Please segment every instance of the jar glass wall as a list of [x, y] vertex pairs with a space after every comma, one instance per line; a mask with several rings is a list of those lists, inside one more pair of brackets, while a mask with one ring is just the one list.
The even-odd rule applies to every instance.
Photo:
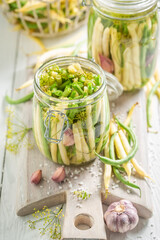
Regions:
[[88, 24], [88, 58], [94, 58], [95, 62], [99, 64], [103, 69], [114, 74], [123, 86], [124, 90], [132, 90], [141, 88], [149, 81], [155, 70], [158, 51], [158, 19], [157, 0], [136, 1], [121, 1], [111, 0], [107, 1], [99, 0], [95, 0], [91, 9], [90, 12]]
[[[86, 59], [78, 57], [62, 57], [50, 61], [44, 64], [36, 73], [34, 83], [34, 92], [33, 125], [36, 142], [39, 149], [44, 156], [59, 164], [72, 165], [70, 164], [78, 165], [95, 160], [95, 152], [99, 153], [102, 151], [108, 139], [109, 129], [109, 123], [110, 115], [108, 99], [106, 89], [106, 78], [102, 69], [96, 64]], [[39, 84], [39, 77], [45, 68], [50, 66], [56, 64], [60, 67], [66, 68], [73, 63], [79, 63], [83, 69], [84, 69], [100, 76], [101, 84], [100, 88], [93, 94], [82, 99], [72, 100], [59, 99], [48, 95], [43, 92]]]

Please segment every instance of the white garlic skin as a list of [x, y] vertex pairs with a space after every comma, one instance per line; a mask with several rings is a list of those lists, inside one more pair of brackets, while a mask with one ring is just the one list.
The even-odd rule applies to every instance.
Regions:
[[109, 230], [113, 232], [117, 232], [124, 233], [135, 228], [138, 223], [139, 219], [136, 208], [133, 205], [130, 201], [126, 200], [120, 200], [119, 202], [115, 202], [110, 205], [104, 215], [104, 219], [107, 226]]

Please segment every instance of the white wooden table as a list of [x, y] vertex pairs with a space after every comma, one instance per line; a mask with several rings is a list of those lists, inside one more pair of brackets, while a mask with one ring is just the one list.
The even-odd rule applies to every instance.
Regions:
[[[16, 155], [12, 154], [5, 150], [6, 136], [6, 122], [5, 124], [6, 116], [5, 110], [6, 104], [3, 97], [7, 94], [16, 97], [14, 90], [17, 87], [26, 80], [27, 76], [26, 75], [27, 58], [25, 53], [32, 52], [36, 50], [40, 50], [37, 44], [21, 33], [17, 32], [13, 32], [11, 27], [1, 13], [0, 16], [0, 181], [3, 182], [0, 203], [0, 240], [30, 240], [28, 239], [39, 240], [49, 239], [45, 237], [41, 237], [38, 231], [29, 229], [26, 222], [32, 216], [22, 217], [17, 217], [15, 209], [16, 203], [17, 160], [18, 160]], [[113, 234], [108, 233], [108, 240], [136, 240], [140, 239], [147, 240], [160, 240], [160, 226], [159, 228], [160, 220], [160, 125], [159, 104], [157, 99], [155, 96], [154, 101], [153, 116], [154, 130], [158, 131], [158, 134], [148, 134], [148, 152], [150, 168], [150, 174], [154, 179], [156, 183], [151, 183], [151, 192], [153, 200], [154, 212], [152, 218], [148, 220], [140, 219], [138, 226], [132, 231], [125, 234]], [[71, 36], [66, 36], [60, 39], [50, 40], [45, 40], [44, 42], [46, 46], [52, 46], [65, 43], [73, 40], [78, 41], [84, 38], [86, 32], [86, 26], [85, 26], [70, 35]]]

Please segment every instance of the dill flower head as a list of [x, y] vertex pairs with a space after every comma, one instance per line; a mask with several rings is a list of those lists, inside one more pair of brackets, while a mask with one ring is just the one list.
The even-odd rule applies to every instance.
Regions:
[[59, 240], [61, 239], [61, 221], [64, 216], [63, 211], [63, 206], [59, 207], [55, 207], [57, 208], [53, 211], [46, 206], [45, 205], [41, 211], [39, 210], [34, 209], [35, 211], [32, 215], [35, 220], [29, 220], [28, 223], [30, 229], [36, 229], [36, 224], [41, 224], [41, 226], [37, 229], [39, 230], [41, 235], [49, 234], [50, 239], [54, 239]]
[[22, 120], [17, 116], [12, 108], [7, 108], [6, 111], [8, 114], [7, 120], [6, 121], [7, 127], [7, 131], [6, 135], [7, 139], [6, 145], [6, 149], [11, 152], [15, 154], [17, 154], [22, 146], [22, 145], [25, 146], [30, 149], [33, 148], [33, 143], [30, 143], [26, 137], [27, 133], [33, 128], [28, 128]]

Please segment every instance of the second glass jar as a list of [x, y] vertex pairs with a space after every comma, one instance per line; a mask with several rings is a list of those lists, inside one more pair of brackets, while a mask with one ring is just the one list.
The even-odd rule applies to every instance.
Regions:
[[131, 0], [127, 1], [107, 0], [108, 1], [100, 0], [93, 0], [93, 5], [90, 11], [88, 26], [88, 57], [94, 59], [104, 70], [114, 74], [123, 86], [124, 90], [128, 91], [141, 88], [149, 81], [155, 70], [158, 52], [158, 19], [157, 0]]

